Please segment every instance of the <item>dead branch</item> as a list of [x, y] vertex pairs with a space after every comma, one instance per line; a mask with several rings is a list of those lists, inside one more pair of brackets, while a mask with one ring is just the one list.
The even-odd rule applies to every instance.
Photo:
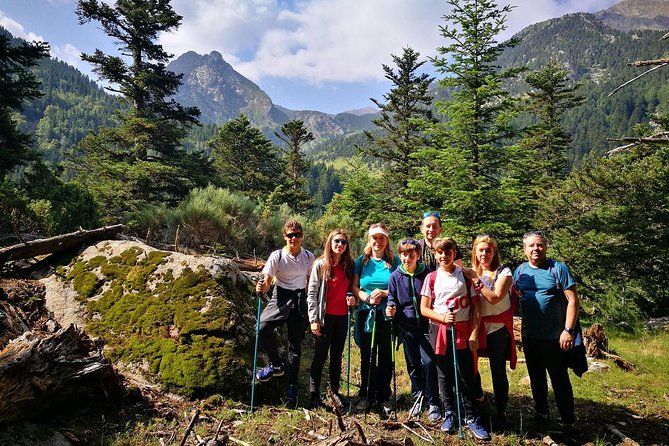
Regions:
[[641, 67], [646, 66], [661, 65], [665, 65], [669, 64], [669, 58], [660, 58], [662, 59], [649, 60], [645, 60], [632, 62], [627, 64], [628, 66]]
[[638, 445], [640, 444], [628, 437], [613, 426], [614, 425], [607, 424], [607, 429], [622, 441], [622, 442], [631, 446], [640, 446]]
[[182, 440], [180, 444], [180, 446], [184, 446], [187, 440], [189, 435], [195, 424], [198, 418], [200, 413], [199, 409], [196, 409], [193, 414], [189, 423], [186, 429]]
[[415, 435], [422, 440], [429, 443], [433, 443], [435, 441], [432, 437], [423, 426], [418, 423], [417, 423], [423, 430], [427, 435], [427, 437], [425, 437], [418, 433], [418, 432], [414, 430], [405, 423], [401, 423], [401, 426], [407, 430], [411, 433]]
[[[668, 64], [669, 64], [669, 60], [667, 60], [667, 62], [657, 66], [655, 66], [652, 68], [639, 75], [624, 83], [612, 91], [606, 98], [610, 97], [618, 91], [642, 77]], [[643, 66], [641, 65], [636, 65], [639, 66]], [[638, 61], [641, 62], [643, 61]]]
[[78, 247], [95, 240], [113, 238], [124, 229], [124, 225], [119, 224], [112, 226], [99, 228], [91, 230], [80, 230], [75, 232], [44, 239], [36, 240], [18, 244], [8, 247], [0, 249], [0, 264], [11, 260], [32, 258], [41, 255], [64, 251]]
[[548, 446], [559, 446], [551, 437], [547, 435], [542, 439], [542, 443]]
[[250, 444], [241, 440], [234, 438], [236, 437], [228, 436], [229, 440], [233, 442], [242, 446], [251, 446]]
[[331, 388], [329, 386], [327, 389], [329, 397], [333, 405], [334, 411], [337, 418], [338, 426], [341, 432], [344, 432], [346, 428], [341, 414], [340, 408], [340, 404], [341, 404], [335, 396]]
[[357, 421], [354, 421], [354, 425], [356, 428], [364, 444], [366, 444], [368, 443], [366, 437], [362, 428]]

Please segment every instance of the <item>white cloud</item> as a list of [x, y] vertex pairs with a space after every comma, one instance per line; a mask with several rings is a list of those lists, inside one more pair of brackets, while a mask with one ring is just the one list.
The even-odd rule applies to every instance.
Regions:
[[43, 37], [32, 32], [27, 32], [23, 26], [19, 23], [7, 16], [0, 10], [0, 25], [9, 31], [12, 35], [16, 37], [21, 38], [30, 42], [35, 41], [46, 41]]
[[57, 58], [66, 63], [75, 67], [81, 71], [85, 72], [89, 70], [90, 66], [86, 63], [82, 61], [80, 56], [82, 52], [75, 46], [71, 44], [66, 44], [62, 46], [58, 46], [51, 48], [51, 55], [56, 58]]
[[[382, 81], [383, 73], [380, 65], [391, 63], [391, 54], [401, 54], [402, 48], [409, 46], [420, 52], [423, 58], [435, 55], [437, 46], [447, 44], [439, 34], [438, 26], [442, 24], [448, 5], [445, 0], [312, 0], [289, 2], [282, 0], [173, 0], [173, 8], [185, 18], [177, 33], [161, 36], [161, 42], [169, 52], [179, 55], [190, 50], [205, 54], [216, 50], [241, 73], [258, 83], [265, 77], [287, 78], [317, 85], [330, 82]], [[508, 18], [509, 29], [500, 37], [506, 38], [530, 24], [577, 11], [593, 12], [614, 5], [618, 0], [510, 0], [515, 7]], [[501, 7], [508, 2], [498, 1]]]

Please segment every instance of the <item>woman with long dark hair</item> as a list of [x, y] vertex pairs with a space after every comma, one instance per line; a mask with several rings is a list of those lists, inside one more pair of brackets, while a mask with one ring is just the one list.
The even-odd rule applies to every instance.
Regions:
[[343, 229], [335, 229], [328, 236], [325, 243], [323, 253], [313, 264], [309, 281], [307, 297], [308, 311], [311, 331], [316, 337], [314, 356], [310, 367], [310, 403], [312, 407], [321, 406], [320, 385], [325, 362], [330, 352], [329, 384], [332, 391], [341, 399], [339, 392], [342, 358], [348, 329], [348, 305], [353, 305], [353, 300], [346, 296], [351, 287], [353, 276], [353, 262], [350, 252], [348, 235]]

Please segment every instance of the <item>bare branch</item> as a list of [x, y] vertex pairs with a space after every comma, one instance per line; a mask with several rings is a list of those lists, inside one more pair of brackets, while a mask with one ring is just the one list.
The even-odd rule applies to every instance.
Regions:
[[661, 65], [656, 66], [650, 69], [636, 77], [624, 83], [612, 91], [607, 97], [610, 97], [615, 93], [621, 89], [649, 73], [654, 71], [668, 64], [669, 64], [669, 61]]
[[629, 66], [633, 66], [638, 67], [656, 65], [665, 65], [669, 63], [669, 58], [660, 58], [662, 59], [649, 60], [645, 60], [632, 62], [627, 64]]

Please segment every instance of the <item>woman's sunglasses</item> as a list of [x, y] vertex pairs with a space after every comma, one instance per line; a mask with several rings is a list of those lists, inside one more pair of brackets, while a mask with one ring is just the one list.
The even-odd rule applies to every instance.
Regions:
[[347, 245], [348, 243], [349, 242], [345, 239], [335, 239], [334, 238], [333, 243], [343, 245]]

